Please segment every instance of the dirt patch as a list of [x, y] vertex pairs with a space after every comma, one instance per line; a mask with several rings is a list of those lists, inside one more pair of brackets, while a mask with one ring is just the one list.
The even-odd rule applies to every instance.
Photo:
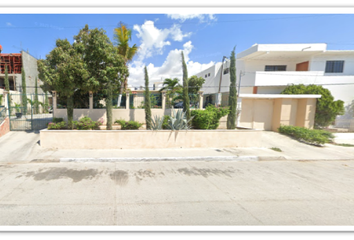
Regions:
[[74, 182], [78, 182], [84, 179], [91, 179], [95, 177], [99, 173], [98, 171], [94, 169], [80, 170], [76, 170], [65, 168], [49, 168], [51, 169], [43, 170], [39, 170], [39, 172], [28, 172], [24, 175], [27, 177], [32, 177], [37, 181], [45, 180], [47, 181], [60, 179], [65, 178], [71, 178]]
[[129, 181], [129, 175], [127, 171], [117, 170], [115, 171], [114, 172], [110, 174], [110, 178], [115, 181], [115, 183], [121, 186], [126, 186]]
[[182, 168], [178, 169], [178, 172], [184, 174], [188, 176], [201, 176], [206, 177], [214, 175], [219, 175], [217, 176], [224, 175], [230, 177], [232, 176], [230, 175], [236, 171], [230, 169], [226, 170], [215, 169], [201, 168], [196, 168], [192, 167], [194, 168]]

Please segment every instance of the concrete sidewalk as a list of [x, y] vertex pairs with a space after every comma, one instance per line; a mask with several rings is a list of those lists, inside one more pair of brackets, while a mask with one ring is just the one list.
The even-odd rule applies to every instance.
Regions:
[[[260, 148], [184, 148], [162, 149], [123, 149], [101, 150], [88, 149], [72, 150], [45, 149], [40, 146], [39, 133], [29, 132], [10, 132], [0, 139], [0, 163], [7, 163], [46, 162], [66, 162], [70, 161], [87, 162], [94, 162], [137, 161], [144, 161], [157, 160], [164, 161], [168, 160], [175, 161], [184, 160], [203, 161], [213, 160], [234, 161], [246, 161], [285, 160], [347, 160], [354, 159], [354, 147], [345, 147], [328, 144], [324, 147], [318, 147], [302, 143], [283, 135], [273, 132], [266, 132], [267, 141], [264, 142], [264, 146]], [[270, 148], [280, 148], [281, 152], [274, 151]]]

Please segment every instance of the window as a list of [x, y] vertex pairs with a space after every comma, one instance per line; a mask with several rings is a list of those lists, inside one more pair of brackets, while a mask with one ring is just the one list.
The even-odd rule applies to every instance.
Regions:
[[325, 72], [328, 73], [341, 73], [343, 72], [344, 62], [345, 61], [326, 61], [326, 67]]
[[210, 75], [210, 73], [208, 73], [208, 78]]
[[266, 65], [265, 67], [265, 71], [286, 71], [286, 65]]
[[223, 75], [224, 73], [224, 75], [229, 73], [229, 68], [224, 69]]
[[206, 73], [205, 78], [207, 78], [207, 74]]

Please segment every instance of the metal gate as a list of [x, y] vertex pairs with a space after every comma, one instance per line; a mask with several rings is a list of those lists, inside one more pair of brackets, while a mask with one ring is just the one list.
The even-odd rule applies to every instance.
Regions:
[[38, 94], [37, 97], [33, 94], [25, 94], [27, 95], [19, 94], [10, 94], [8, 99], [10, 126], [10, 131], [26, 131], [46, 129], [48, 123], [52, 121], [53, 117], [53, 113], [50, 111], [51, 107], [45, 94]]

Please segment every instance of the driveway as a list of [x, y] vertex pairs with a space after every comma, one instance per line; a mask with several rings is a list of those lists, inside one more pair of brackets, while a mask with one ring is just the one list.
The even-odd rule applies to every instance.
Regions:
[[262, 226], [275, 225], [279, 226], [294, 225], [330, 225], [349, 226], [354, 224], [354, 186], [353, 181], [354, 161], [280, 161], [236, 162], [224, 161], [194, 162], [190, 161], [180, 162], [167, 161], [163, 162], [84, 163], [44, 163], [0, 164], [0, 225], [43, 225], [47, 226], [60, 225], [91, 225], [100, 226], [155, 225], [159, 226], [184, 225], [241, 226], [245, 225]]

